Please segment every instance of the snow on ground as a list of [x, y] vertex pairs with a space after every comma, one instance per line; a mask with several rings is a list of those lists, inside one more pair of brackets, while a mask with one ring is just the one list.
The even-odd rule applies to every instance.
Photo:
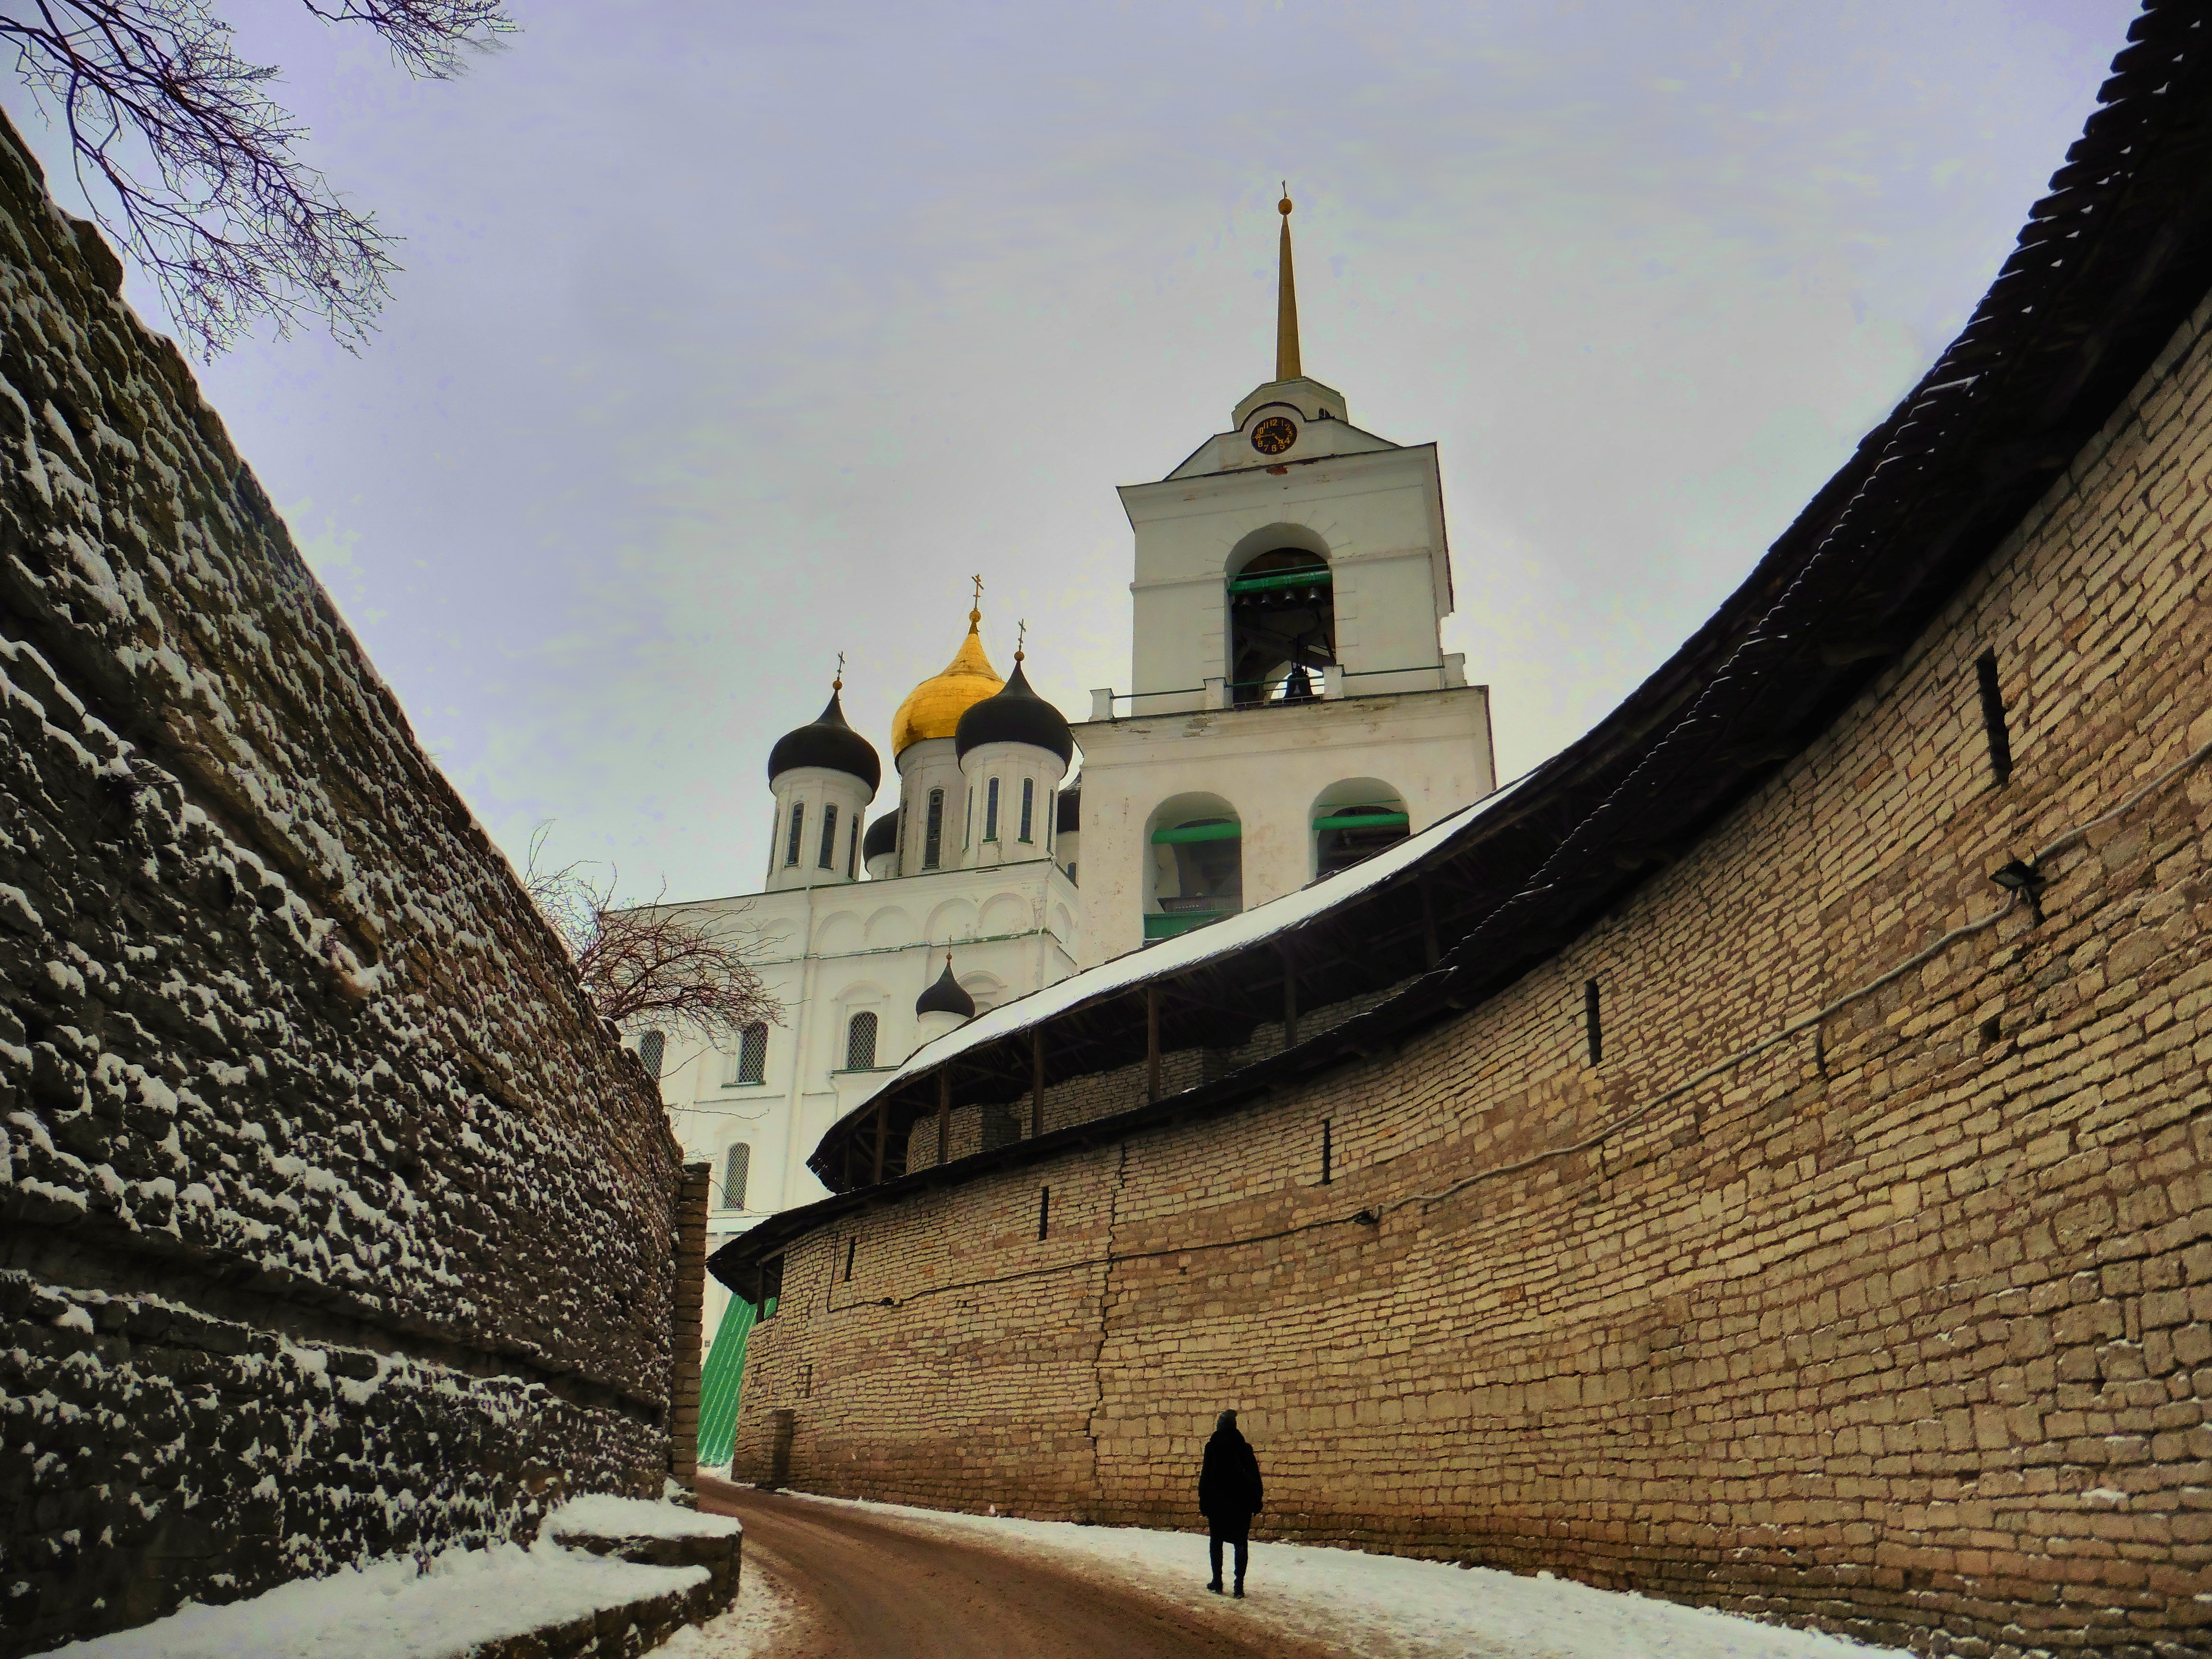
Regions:
[[1422, 1659], [1447, 1655], [1473, 1659], [1912, 1659], [1900, 1650], [1875, 1648], [1840, 1637], [1767, 1625], [1747, 1618], [1589, 1586], [1564, 1579], [1318, 1547], [1254, 1543], [1246, 1602], [1225, 1601], [1206, 1592], [1207, 1540], [1200, 1534], [972, 1516], [850, 1500], [809, 1498], [805, 1501], [864, 1509], [911, 1525], [957, 1533], [1002, 1549], [1042, 1548], [1084, 1561], [1173, 1601], [1234, 1607], [1284, 1636], [1324, 1643], [1364, 1659]]
[[748, 1561], [742, 1570], [738, 1597], [729, 1611], [706, 1624], [678, 1631], [664, 1646], [653, 1650], [653, 1659], [773, 1659], [781, 1649], [782, 1634], [801, 1614], [792, 1595], [764, 1571]]
[[[528, 1548], [509, 1544], [483, 1550], [449, 1548], [419, 1569], [411, 1559], [386, 1559], [317, 1579], [295, 1581], [243, 1601], [212, 1607], [192, 1606], [152, 1623], [52, 1650], [53, 1659], [416, 1659], [462, 1654], [478, 1644], [580, 1618], [604, 1608], [688, 1589], [708, 1577], [707, 1568], [641, 1566], [551, 1543], [550, 1534]], [[641, 1500], [584, 1498], [555, 1512], [565, 1531], [600, 1534], [672, 1536], [737, 1529], [736, 1522]]]

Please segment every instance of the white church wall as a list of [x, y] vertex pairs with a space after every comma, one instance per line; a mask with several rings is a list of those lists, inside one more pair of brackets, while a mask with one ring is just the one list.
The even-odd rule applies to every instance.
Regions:
[[[1319, 552], [1351, 578], [1355, 596], [1368, 584], [1359, 623], [1364, 668], [1391, 669], [1438, 663], [1437, 620], [1450, 609], [1440, 487], [1433, 445], [1329, 459], [1306, 465], [1124, 487], [1120, 493], [1136, 537], [1132, 685], [1136, 693], [1181, 692], [1185, 696], [1142, 696], [1133, 710], [1139, 716], [1203, 708], [1203, 681], [1228, 674], [1226, 580], [1237, 566], [1275, 546], [1292, 545]], [[1346, 595], [1338, 592], [1340, 629]]]
[[1152, 818], [1162, 805], [1181, 796], [1211, 795], [1227, 801], [1242, 823], [1243, 902], [1246, 908], [1305, 886], [1315, 876], [1314, 804], [1336, 784], [1370, 778], [1389, 785], [1406, 805], [1413, 832], [1491, 792], [1495, 784], [1486, 687], [1450, 690], [1089, 724], [1075, 728], [1085, 756], [1083, 805], [1086, 847], [1080, 872], [1077, 959], [1085, 967], [1141, 947], [1151, 883]]

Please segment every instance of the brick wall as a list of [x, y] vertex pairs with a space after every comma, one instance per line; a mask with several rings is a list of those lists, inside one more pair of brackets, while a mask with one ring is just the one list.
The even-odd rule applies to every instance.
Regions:
[[[1657, 1105], [1655, 1097], [2002, 904], [1988, 872], [2100, 813], [2212, 736], [2206, 544], [2212, 520], [2212, 307], [2185, 326], [2137, 392], [1943, 616], [1819, 741], [1701, 843], [1547, 965], [1455, 1023], [1224, 1119], [1146, 1132], [836, 1222], [790, 1248], [781, 1310], [753, 1334], [737, 1453], [740, 1476], [766, 1456], [768, 1412], [795, 1412], [792, 1484], [825, 1492], [1148, 1525], [1193, 1525], [1199, 1449], [1218, 1409], [1237, 1407], [1270, 1482], [1262, 1534], [1534, 1569], [1955, 1653], [2212, 1653], [2212, 967], [2205, 940], [2212, 768], [2199, 768], [2052, 860], [2040, 923], [2024, 906], [1818, 1027]], [[1986, 649], [1998, 662], [2015, 769], [1995, 782], [1974, 665]], [[1589, 1062], [1583, 986], [1599, 982], [1604, 1060]], [[1036, 1238], [1037, 1193], [1053, 1188], [1051, 1237]], [[1320, 1181], [1325, 1120], [1336, 1167]]]
[[418, 745], [172, 348], [122, 306], [115, 255], [48, 202], [34, 164], [0, 123], [0, 1652], [19, 1654], [374, 1555], [527, 1534], [555, 1489], [658, 1488], [667, 1466], [676, 1152], [650, 1084], [582, 1001], [563, 956], [494, 848]]

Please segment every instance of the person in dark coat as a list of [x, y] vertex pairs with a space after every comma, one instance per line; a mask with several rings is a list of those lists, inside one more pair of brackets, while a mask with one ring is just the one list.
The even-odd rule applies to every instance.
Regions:
[[1209, 1522], [1212, 1578], [1207, 1589], [1217, 1594], [1223, 1592], [1222, 1560], [1224, 1542], [1234, 1545], [1234, 1595], [1243, 1598], [1249, 1557], [1249, 1530], [1252, 1516], [1262, 1508], [1263, 1485], [1254, 1450], [1237, 1429], [1236, 1410], [1222, 1411], [1214, 1432], [1206, 1446], [1199, 1485], [1200, 1508]]

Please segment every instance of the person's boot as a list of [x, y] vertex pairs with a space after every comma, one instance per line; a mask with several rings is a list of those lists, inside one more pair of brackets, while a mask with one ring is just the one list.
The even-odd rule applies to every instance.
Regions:
[[1240, 1579], [1235, 1584], [1233, 1594], [1235, 1599], [1244, 1599], [1245, 1594], [1243, 1582]]
[[[1219, 1595], [1223, 1593], [1224, 1588], [1222, 1581], [1217, 1577], [1210, 1581], [1206, 1588], [1213, 1594]], [[1241, 1588], [1238, 1593], [1241, 1595]]]

